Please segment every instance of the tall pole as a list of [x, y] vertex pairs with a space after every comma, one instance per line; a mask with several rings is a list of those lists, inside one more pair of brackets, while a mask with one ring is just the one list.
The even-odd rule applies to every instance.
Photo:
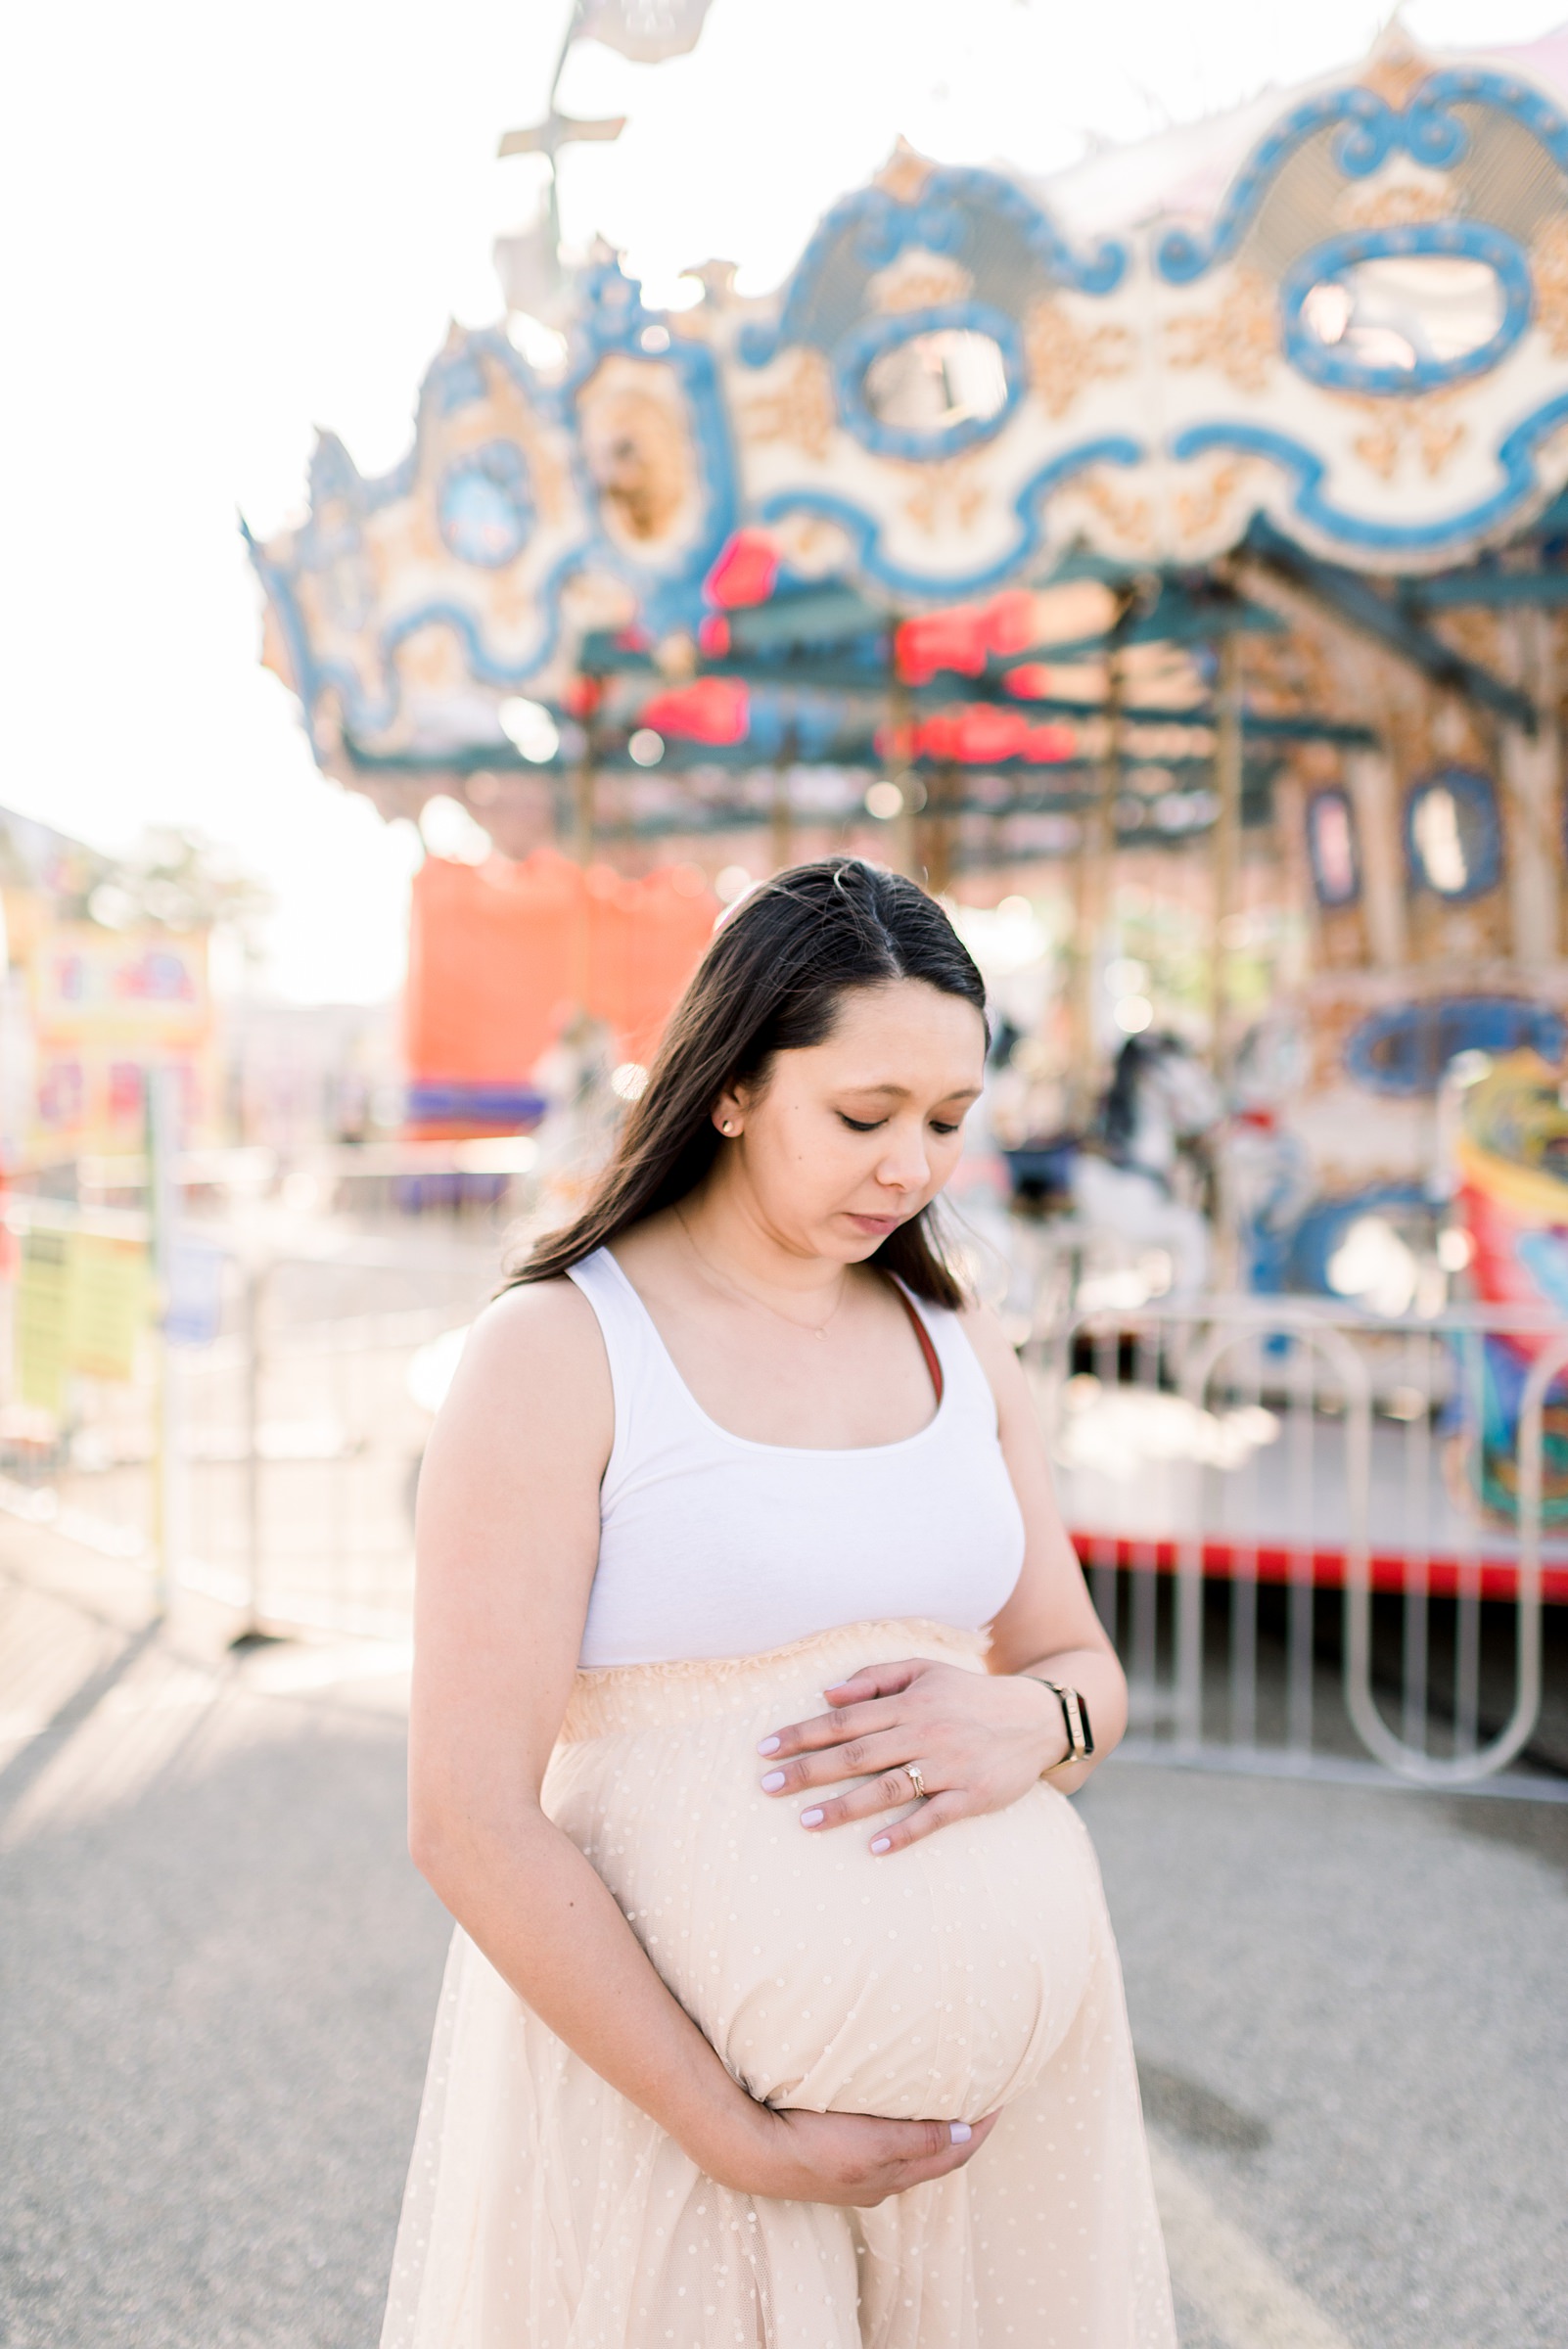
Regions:
[[[559, 86], [568, 58], [578, 29], [581, 14], [581, 0], [573, 0], [551, 78], [547, 103], [547, 116], [552, 125], [556, 116]], [[546, 195], [546, 209], [553, 249], [558, 254], [561, 242], [561, 226], [559, 193], [559, 136], [554, 136], [547, 147], [548, 176]]]
[[177, 1199], [173, 1154], [177, 1150], [181, 1071], [167, 1065], [149, 1069], [146, 1083], [149, 1219], [157, 1313], [156, 1350], [157, 1381], [153, 1487], [156, 1611], [166, 1614], [174, 1587], [178, 1562], [177, 1482], [180, 1434], [173, 1353], [167, 1330], [176, 1244]]
[[1222, 1087], [1227, 1079], [1233, 1039], [1229, 973], [1233, 921], [1238, 908], [1243, 760], [1243, 725], [1239, 634], [1231, 629], [1220, 640], [1215, 769], [1218, 807], [1213, 838], [1213, 924], [1209, 956], [1209, 982], [1212, 1069]]
[[576, 0], [568, 21], [552, 76], [544, 120], [502, 133], [497, 152], [502, 159], [523, 154], [541, 154], [546, 158], [548, 172], [545, 195], [545, 216], [552, 259], [558, 260], [561, 236], [559, 189], [559, 154], [568, 143], [616, 141], [625, 126], [625, 117], [563, 117], [556, 109], [559, 86], [570, 51], [582, 26], [582, 0]]
[[581, 0], [574, 0], [567, 22], [551, 79], [547, 104], [550, 111], [554, 112], [560, 82], [571, 48], [576, 36], [582, 13]]
[[244, 1501], [246, 1547], [247, 1618], [240, 1639], [254, 1641], [261, 1638], [261, 1466], [259, 1452], [263, 1269], [258, 1252], [244, 1268]]
[[1097, 1087], [1096, 1010], [1100, 951], [1109, 911], [1115, 846], [1115, 805], [1122, 779], [1125, 696], [1123, 667], [1124, 642], [1134, 602], [1133, 590], [1124, 589], [1107, 635], [1103, 744], [1092, 795], [1083, 814], [1076, 880], [1076, 913], [1073, 961], [1072, 1052], [1068, 1090], [1074, 1115], [1080, 1123], [1087, 1123]]

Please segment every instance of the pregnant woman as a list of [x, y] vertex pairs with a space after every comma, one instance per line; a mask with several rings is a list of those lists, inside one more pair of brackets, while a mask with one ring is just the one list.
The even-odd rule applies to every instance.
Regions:
[[981, 1084], [987, 1038], [982, 980], [940, 907], [912, 884], [845, 858], [790, 870], [748, 898], [715, 936], [586, 1212], [540, 1247], [477, 1325], [430, 1446], [420, 1490], [411, 1846], [457, 1921], [396, 2254], [383, 2349], [1176, 2349], [1116, 1952], [1086, 1833], [1066, 1799], [1123, 1731], [1125, 1687], [1059, 1519], [1024, 1376], [996, 1323], [968, 1300], [932, 1219]]

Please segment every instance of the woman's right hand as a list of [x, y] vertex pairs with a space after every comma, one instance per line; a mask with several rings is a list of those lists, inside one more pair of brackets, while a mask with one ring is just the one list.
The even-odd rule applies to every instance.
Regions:
[[719, 2154], [697, 2155], [706, 2173], [724, 2186], [761, 2197], [872, 2208], [895, 2194], [961, 2168], [979, 2151], [1000, 2116], [994, 2113], [973, 2124], [932, 2120], [909, 2121], [867, 2115], [773, 2107], [752, 2102], [750, 2126]]

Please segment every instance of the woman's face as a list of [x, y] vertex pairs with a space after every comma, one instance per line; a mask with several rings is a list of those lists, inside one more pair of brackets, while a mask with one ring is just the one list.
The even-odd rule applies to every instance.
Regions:
[[719, 1154], [719, 1179], [739, 1181], [771, 1235], [799, 1254], [851, 1263], [869, 1257], [899, 1224], [919, 1213], [946, 1181], [960, 1154], [962, 1119], [982, 1088], [985, 1052], [984, 1022], [972, 1003], [913, 979], [854, 990], [841, 997], [836, 1025], [822, 1043], [777, 1054], [761, 1088], [724, 1095], [715, 1109], [715, 1122], [740, 1128]]

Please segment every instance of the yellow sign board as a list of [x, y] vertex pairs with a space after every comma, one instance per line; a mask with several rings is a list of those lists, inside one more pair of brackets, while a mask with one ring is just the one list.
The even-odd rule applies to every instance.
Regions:
[[133, 1377], [137, 1340], [150, 1312], [152, 1297], [147, 1252], [141, 1243], [88, 1233], [33, 1231], [23, 1237], [16, 1305], [17, 1388], [22, 1402], [61, 1415], [69, 1373], [125, 1384]]
[[73, 1235], [68, 1348], [70, 1369], [84, 1375], [120, 1384], [129, 1382], [134, 1372], [136, 1344], [153, 1301], [146, 1249], [140, 1243], [89, 1234]]
[[71, 1236], [66, 1233], [44, 1231], [27, 1233], [23, 1242], [15, 1313], [17, 1386], [22, 1403], [61, 1415], [64, 1407], [69, 1340]]

